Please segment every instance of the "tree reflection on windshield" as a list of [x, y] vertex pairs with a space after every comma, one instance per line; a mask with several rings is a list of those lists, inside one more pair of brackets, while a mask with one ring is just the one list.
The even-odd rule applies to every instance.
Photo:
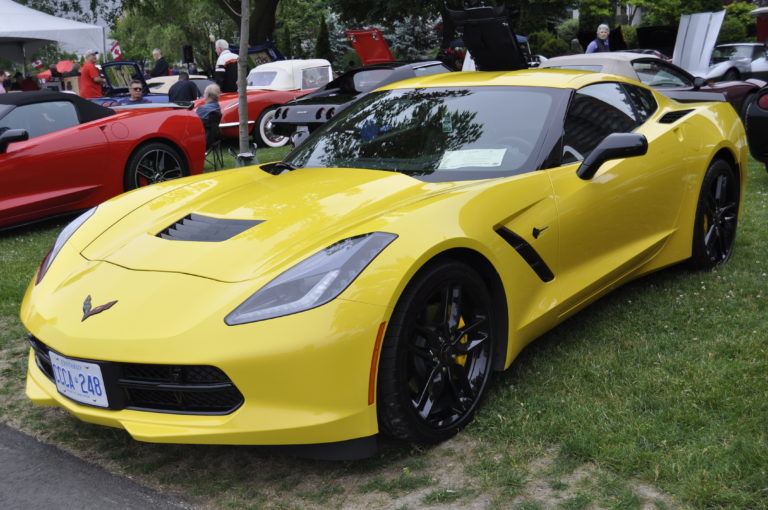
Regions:
[[524, 166], [531, 159], [546, 122], [552, 102], [552, 90], [527, 87], [476, 87], [472, 88], [429, 88], [381, 91], [371, 94], [352, 106], [321, 129], [303, 145], [290, 154], [285, 161], [298, 167], [345, 167], [375, 169], [400, 172], [415, 176], [429, 175], [438, 172], [451, 173], [475, 171], [481, 179], [480, 173], [513, 173]]

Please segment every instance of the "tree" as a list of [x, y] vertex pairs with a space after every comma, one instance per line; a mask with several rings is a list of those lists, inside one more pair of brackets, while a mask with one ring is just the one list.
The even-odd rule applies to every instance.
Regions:
[[314, 57], [321, 58], [331, 61], [333, 60], [329, 38], [329, 32], [325, 16], [320, 17], [320, 26], [315, 47]]
[[[276, 11], [280, 0], [254, 0], [251, 2], [248, 42], [249, 46], [255, 46], [264, 44], [269, 39], [274, 39], [274, 33], [276, 17]], [[215, 0], [215, 2], [220, 8], [235, 24], [239, 25], [241, 17], [241, 2], [238, 0]]]
[[152, 49], [156, 47], [161, 49], [170, 62], [181, 60], [181, 45], [192, 45], [196, 62], [210, 73], [215, 62], [211, 39], [224, 38], [231, 42], [239, 40], [237, 25], [228, 19], [221, 17], [217, 5], [211, 0], [134, 0], [126, 2], [126, 9], [110, 36], [120, 42], [125, 58], [140, 61], [150, 58]]

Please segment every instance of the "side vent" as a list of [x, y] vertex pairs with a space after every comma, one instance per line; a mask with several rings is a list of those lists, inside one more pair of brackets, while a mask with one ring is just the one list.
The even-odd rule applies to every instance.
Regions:
[[176, 241], [220, 242], [231, 238], [263, 222], [265, 220], [243, 220], [214, 218], [196, 214], [190, 214], [171, 225], [157, 235], [159, 238]]
[[548, 282], [554, 279], [554, 274], [541, 257], [530, 244], [521, 237], [509, 229], [502, 227], [496, 231], [505, 241], [513, 247], [543, 282]]
[[660, 118], [658, 122], [664, 124], [670, 124], [675, 122], [683, 117], [693, 111], [693, 109], [687, 109], [685, 110], [680, 110], [666, 113]]

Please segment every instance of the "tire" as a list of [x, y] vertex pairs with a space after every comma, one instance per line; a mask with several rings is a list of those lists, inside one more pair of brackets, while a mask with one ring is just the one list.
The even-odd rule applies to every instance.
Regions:
[[712, 162], [704, 178], [698, 201], [694, 225], [692, 255], [690, 262], [692, 268], [700, 270], [709, 270], [726, 262], [732, 255], [737, 228], [740, 191], [737, 175], [731, 165], [723, 160], [719, 159]]
[[484, 396], [492, 373], [494, 346], [499, 334], [496, 317], [489, 291], [479, 274], [465, 264], [444, 260], [419, 273], [406, 288], [395, 309], [382, 345], [377, 388], [377, 408], [380, 430], [385, 434], [411, 442], [433, 444], [449, 438], [471, 421]]
[[755, 101], [756, 97], [756, 93], [752, 92], [747, 94], [742, 102], [740, 110], [740, 117], [745, 126], [747, 121], [747, 113], [750, 105]]
[[127, 163], [124, 178], [124, 187], [126, 191], [151, 184], [189, 175], [189, 170], [186, 160], [176, 148], [163, 142], [152, 142], [141, 146], [132, 154]]
[[289, 137], [276, 134], [271, 129], [271, 121], [274, 117], [276, 107], [269, 107], [264, 110], [259, 117], [255, 125], [254, 136], [256, 142], [259, 147], [269, 147], [273, 148], [285, 146], [289, 141]]
[[724, 74], [722, 82], [723, 81], [735, 81], [739, 80], [739, 73], [736, 69], [732, 68], [731, 68]]

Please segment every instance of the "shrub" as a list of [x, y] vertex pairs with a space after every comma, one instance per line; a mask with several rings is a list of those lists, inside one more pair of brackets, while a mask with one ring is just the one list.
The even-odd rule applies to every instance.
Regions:
[[541, 47], [540, 53], [549, 58], [557, 56], [569, 54], [570, 52], [570, 45], [566, 42], [561, 39], [557, 38], [552, 38], [544, 43]]
[[529, 43], [532, 53], [540, 53], [543, 46], [547, 41], [554, 39], [554, 36], [549, 32], [545, 30], [532, 32], [528, 35]]
[[738, 19], [726, 17], [721, 27], [717, 42], [719, 44], [739, 42], [744, 42], [746, 38], [747, 34], [746, 28]]
[[558, 37], [564, 41], [570, 41], [573, 39], [578, 37], [579, 27], [579, 20], [575, 18], [571, 18], [561, 22], [561, 23], [556, 26], [556, 32]]

